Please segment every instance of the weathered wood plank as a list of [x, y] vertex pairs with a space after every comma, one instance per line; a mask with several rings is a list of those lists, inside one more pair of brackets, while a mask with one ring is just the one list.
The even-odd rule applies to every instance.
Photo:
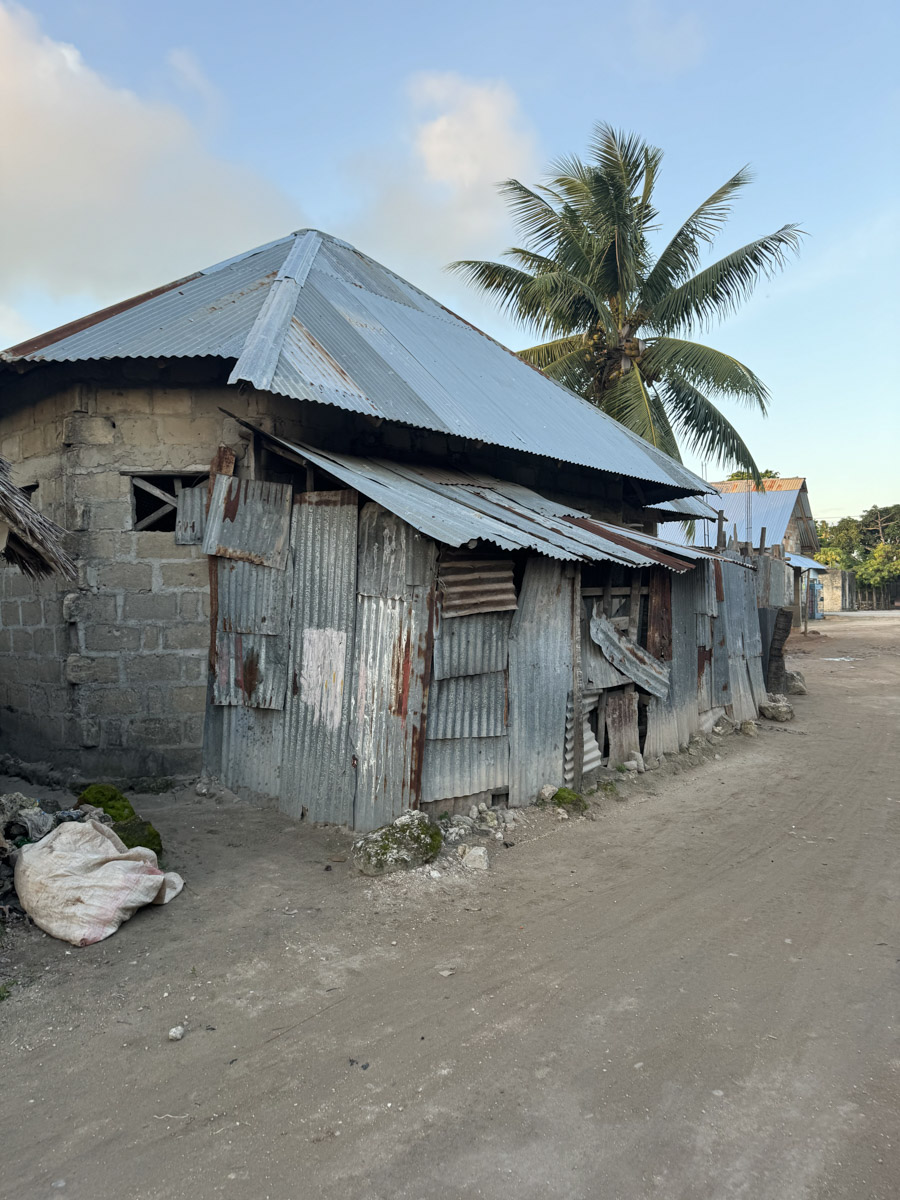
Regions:
[[632, 689], [619, 689], [606, 693], [606, 726], [609, 743], [609, 754], [608, 765], [614, 768], [633, 758], [635, 754], [640, 752], [638, 724], [638, 705], [636, 692]]

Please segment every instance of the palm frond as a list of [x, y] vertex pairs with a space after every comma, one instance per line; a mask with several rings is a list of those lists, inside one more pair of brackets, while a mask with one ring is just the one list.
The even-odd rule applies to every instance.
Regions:
[[653, 305], [650, 322], [655, 329], [667, 332], [708, 326], [715, 318], [737, 311], [741, 303], [751, 296], [761, 278], [771, 278], [786, 265], [788, 253], [798, 253], [803, 231], [795, 224], [790, 224], [773, 233], [746, 245], [700, 271], [682, 284], [667, 293]]
[[765, 414], [767, 410], [768, 392], [762, 381], [747, 367], [734, 357], [708, 346], [691, 341], [667, 337], [655, 338], [641, 360], [644, 372], [654, 379], [663, 379], [671, 373], [714, 395], [730, 398], [757, 408]]
[[554, 364], [574, 353], [580, 354], [583, 362], [585, 349], [585, 343], [582, 335], [577, 335], [559, 338], [517, 351], [520, 357], [549, 375]]
[[644, 379], [639, 368], [635, 366], [622, 375], [604, 395], [603, 408], [605, 412], [658, 449], [680, 460], [677, 443], [669, 418], [658, 394]]
[[644, 295], [651, 303], [687, 277], [699, 267], [701, 244], [711, 245], [731, 214], [733, 197], [753, 180], [749, 167], [744, 166], [697, 207], [675, 234], [658, 258], [646, 281]]
[[749, 449], [734, 427], [706, 396], [686, 380], [671, 374], [661, 387], [662, 398], [673, 426], [680, 436], [684, 445], [703, 459], [749, 471], [758, 485], [761, 480], [760, 471]]
[[498, 190], [505, 200], [517, 227], [534, 249], [542, 253], [552, 253], [564, 231], [561, 224], [559, 212], [551, 201], [552, 193], [548, 193], [548, 189], [534, 190], [514, 179], [507, 179], [498, 186]]
[[655, 173], [662, 158], [662, 151], [650, 145], [636, 135], [618, 131], [606, 122], [599, 122], [595, 125], [589, 144], [593, 159], [603, 171], [620, 182], [630, 192], [634, 192], [640, 181], [649, 160]]

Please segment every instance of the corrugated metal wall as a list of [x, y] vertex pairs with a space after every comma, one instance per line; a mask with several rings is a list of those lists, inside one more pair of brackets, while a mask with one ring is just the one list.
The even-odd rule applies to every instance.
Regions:
[[358, 494], [353, 490], [307, 492], [294, 505], [291, 535], [291, 569], [286, 573], [292, 590], [288, 696], [286, 702], [279, 808], [298, 819], [305, 809], [309, 820], [352, 825], [356, 780], [350, 734], [354, 691], [352, 676], [357, 583]]
[[563, 779], [567, 704], [573, 681], [572, 603], [580, 603], [580, 575], [565, 564], [533, 555], [527, 562], [510, 636], [509, 680], [510, 684], [510, 760], [509, 805], [522, 806], [532, 803], [543, 784], [559, 783]]
[[354, 670], [356, 691], [351, 740], [358, 763], [354, 824], [358, 830], [372, 829], [391, 821], [420, 800], [425, 734], [425, 716], [433, 646], [436, 545], [378, 505], [370, 502], [363, 509], [359, 519], [358, 592]]
[[430, 686], [423, 780], [422, 801], [428, 802], [469, 796], [481, 792], [506, 790], [509, 779], [508, 697], [509, 632], [513, 615], [511, 611], [481, 612], [448, 618], [444, 613], [443, 596], [439, 596], [434, 648], [434, 676]]

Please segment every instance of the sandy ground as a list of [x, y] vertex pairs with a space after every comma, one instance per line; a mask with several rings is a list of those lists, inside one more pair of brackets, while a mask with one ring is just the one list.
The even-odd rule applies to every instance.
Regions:
[[[758, 739], [736, 737], [626, 788], [626, 803], [605, 799], [589, 820], [561, 821], [534, 811], [509, 850], [494, 842], [489, 873], [446, 870], [374, 882], [350, 874], [345, 833], [296, 826], [278, 815], [181, 793], [138, 803], [157, 824], [188, 887], [169, 907], [144, 910], [105, 943], [78, 950], [18, 924], [0, 944], [0, 982], [14, 981], [0, 1009], [1, 1195], [23, 1199], [59, 1196], [91, 1200], [306, 1200], [470, 1200], [639, 1200], [895, 1199], [900, 1193], [900, 931], [898, 927], [900, 840], [900, 613], [831, 618], [793, 649], [811, 687], [790, 726], [762, 725]], [[178, 1021], [188, 1026], [182, 1042], [166, 1039]]]

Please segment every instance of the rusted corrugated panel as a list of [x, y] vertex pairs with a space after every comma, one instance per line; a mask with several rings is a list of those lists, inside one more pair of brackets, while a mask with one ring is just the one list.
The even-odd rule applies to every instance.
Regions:
[[509, 782], [509, 740], [507, 736], [477, 738], [453, 738], [445, 740], [427, 740], [425, 747], [421, 799], [423, 803], [468, 796], [480, 792], [505, 790]]
[[284, 707], [286, 680], [286, 659], [285, 642], [282, 637], [256, 634], [228, 633], [218, 630], [216, 636], [216, 663], [214, 679], [214, 703], [218, 705], [243, 706], [255, 708], [280, 709]]
[[604, 615], [599, 604], [595, 603], [590, 623], [591, 638], [617, 670], [652, 694], [660, 697], [666, 695], [670, 685], [669, 670], [666, 664], [654, 659], [647, 651], [629, 638], [619, 633]]
[[711, 707], [729, 706], [732, 702], [727, 641], [727, 625], [723, 609], [721, 607], [719, 616], [711, 620], [712, 656], [711, 692], [712, 700]]
[[454, 677], [505, 670], [508, 662], [509, 636], [512, 617], [511, 612], [477, 614], [444, 622], [440, 617], [440, 605], [435, 630], [433, 679], [438, 680]]
[[519, 598], [519, 606], [511, 626], [509, 666], [510, 692], [510, 806], [523, 806], [532, 802], [543, 785], [561, 781], [564, 768], [566, 705], [573, 677], [572, 614], [574, 578], [561, 564], [536, 555], [527, 561]]
[[589, 690], [604, 690], [623, 685], [629, 680], [612, 665], [589, 635], [589, 626], [585, 623], [585, 634], [582, 638], [582, 667], [584, 687]]
[[286, 573], [293, 590], [290, 624], [289, 682], [285, 718], [280, 808], [291, 815], [336, 824], [352, 824], [356, 780], [351, 743], [353, 640], [356, 611], [358, 496], [354, 490], [305, 492], [294, 507], [291, 537], [292, 569]]
[[698, 711], [703, 714], [719, 703], [712, 695], [712, 661], [713, 655], [711, 629], [712, 618], [707, 614], [697, 612], [696, 617], [697, 643], [697, 683]]
[[513, 576], [513, 563], [511, 559], [486, 560], [472, 557], [464, 552], [444, 550], [439, 561], [438, 583], [442, 619], [457, 618], [484, 612], [493, 612], [515, 610], [517, 605]]
[[440, 739], [497, 737], [507, 733], [507, 675], [505, 671], [490, 673], [432, 681], [429, 692], [429, 707], [427, 725], [427, 739], [432, 740]]
[[202, 544], [204, 536], [206, 520], [206, 508], [208, 497], [208, 485], [204, 484], [190, 488], [183, 488], [177, 497], [177, 506], [175, 536], [175, 543], [181, 545]]
[[218, 558], [216, 562], [218, 581], [218, 628], [224, 632], [238, 633], [281, 634], [287, 625], [284, 611], [285, 572], [240, 561]]
[[363, 506], [359, 519], [359, 554], [357, 590], [360, 595], [402, 599], [409, 597], [411, 586], [433, 586], [435, 571], [435, 543], [379, 504], [371, 501]]
[[215, 481], [203, 542], [203, 553], [285, 570], [288, 558], [292, 489], [289, 485], [217, 475]]
[[[354, 820], [355, 829], [366, 830], [385, 824], [419, 802], [425, 742], [426, 707], [433, 646], [436, 544], [412, 534], [400, 519], [384, 512], [367, 516], [368, 504], [361, 513], [359, 537], [358, 587], [380, 585], [386, 595], [358, 595], [354, 668], [356, 687], [352, 740], [358, 764]], [[403, 599], [391, 594], [402, 580], [431, 577], [431, 584], [408, 584]]]
[[651, 569], [649, 583], [647, 643], [648, 653], [657, 660], [666, 662], [671, 660], [672, 652], [671, 574], [659, 567]]

